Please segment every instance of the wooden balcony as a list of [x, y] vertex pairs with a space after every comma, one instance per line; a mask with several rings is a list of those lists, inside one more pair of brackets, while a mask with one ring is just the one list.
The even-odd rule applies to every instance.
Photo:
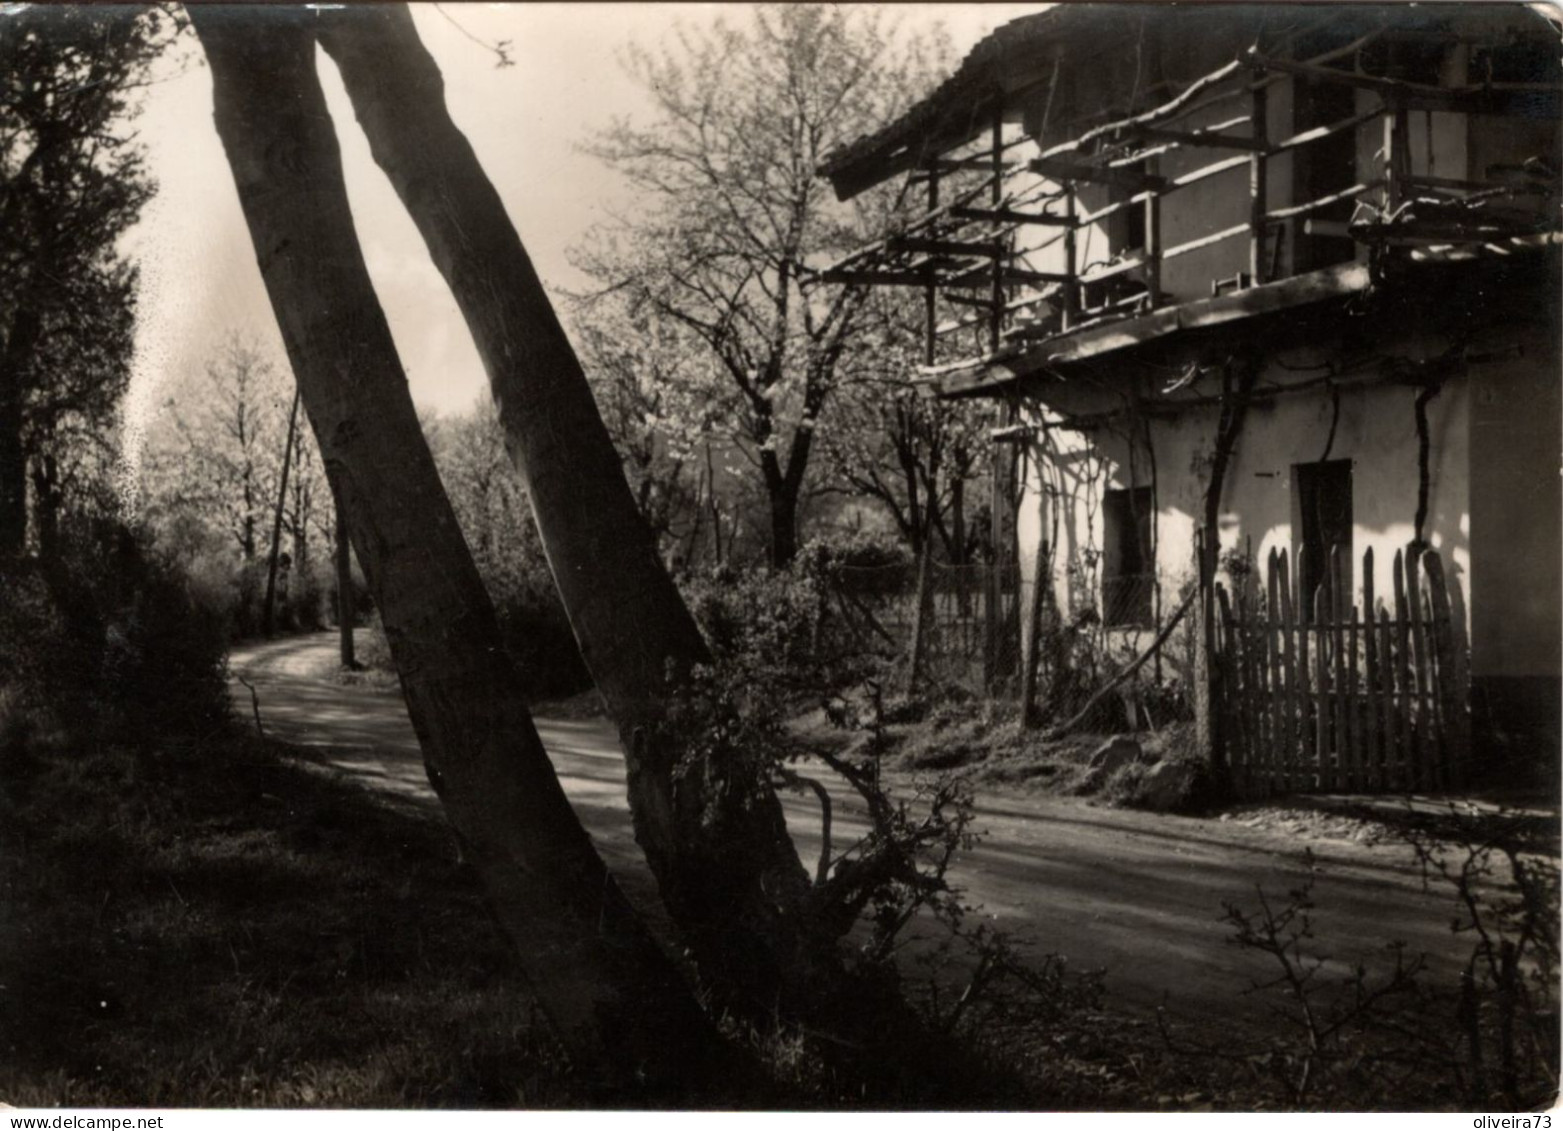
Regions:
[[[1333, 287], [1362, 282], [1368, 264], [1388, 255], [1502, 252], [1510, 245], [1555, 238], [1560, 192], [1557, 152], [1515, 155], [1516, 164], [1489, 166], [1477, 180], [1414, 173], [1408, 114], [1426, 110], [1470, 116], [1472, 131], [1485, 115], [1557, 119], [1563, 90], [1558, 84], [1489, 83], [1439, 88], [1345, 68], [1385, 32], [1378, 31], [1311, 59], [1294, 61], [1250, 51], [1188, 85], [1179, 95], [1143, 113], [1095, 126], [1038, 152], [1031, 136], [1006, 136], [1001, 113], [995, 113], [982, 141], [930, 158], [906, 185], [926, 192], [926, 209], [895, 235], [853, 253], [818, 273], [825, 282], [916, 287], [925, 292], [926, 367], [936, 365], [939, 341], [966, 331], [980, 338], [983, 357], [1133, 319], [1178, 327], [1180, 319], [1145, 319], [1165, 309], [1193, 305], [1241, 309], [1248, 291], [1258, 306], [1276, 306], [1274, 283], [1303, 275]], [[1357, 179], [1309, 198], [1273, 206], [1287, 194], [1271, 191], [1274, 164], [1367, 133], [1373, 159], [1356, 161]], [[1352, 114], [1281, 137], [1270, 137], [1269, 94], [1277, 83], [1303, 81], [1368, 91]], [[1165, 266], [1181, 257], [1229, 242], [1246, 243], [1228, 276], [1209, 279], [1209, 294], [1169, 294], [1162, 285]], [[1164, 218], [1186, 218], [1214, 178], [1247, 171], [1247, 196], [1205, 229], [1171, 244], [1166, 240]], [[1082, 263], [1081, 232], [1131, 212], [1142, 239], [1107, 262]], [[1279, 251], [1307, 236], [1351, 240], [1358, 252], [1331, 272], [1284, 262]], [[1208, 152], [1212, 159], [1188, 168], [1187, 154]], [[981, 358], [942, 366], [941, 370], [979, 365]], [[1100, 204], [1104, 186], [1115, 198]]]

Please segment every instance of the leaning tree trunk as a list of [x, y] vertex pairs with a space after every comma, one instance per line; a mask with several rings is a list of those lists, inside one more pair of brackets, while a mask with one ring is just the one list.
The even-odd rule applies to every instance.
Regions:
[[314, 67], [314, 40], [307, 21], [290, 10], [267, 14], [260, 36], [251, 10], [192, 6], [189, 13], [207, 53], [214, 80], [216, 118], [265, 282], [331, 483], [348, 511], [356, 551], [381, 613], [428, 774], [544, 1009], [581, 1070], [611, 1087], [652, 1087], [709, 1078], [724, 1048], [681, 977], [629, 907], [566, 800], [529, 716], [517, 672], [507, 659], [494, 615], [421, 431], [384, 315], [374, 294], [350, 215], [335, 135]]
[[757, 1017], [792, 1012], [838, 964], [834, 938], [815, 937], [805, 925], [809, 886], [763, 763], [746, 751], [726, 749], [712, 756], [667, 728], [667, 701], [694, 665], [710, 662], [706, 644], [656, 552], [653, 536], [638, 512], [584, 373], [495, 189], [445, 107], [441, 73], [421, 43], [405, 6], [379, 5], [320, 12], [318, 37], [339, 68], [373, 153], [408, 209], [459, 303], [487, 370], [513, 461], [524, 477], [543, 546], [586, 662], [618, 725], [627, 756], [629, 796], [639, 842], [658, 880], [663, 899], [708, 981], [731, 1006]]

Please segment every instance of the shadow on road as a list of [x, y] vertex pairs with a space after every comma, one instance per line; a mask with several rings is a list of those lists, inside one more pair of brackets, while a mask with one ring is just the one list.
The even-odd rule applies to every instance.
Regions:
[[[979, 799], [977, 824], [984, 841], [958, 861], [953, 880], [996, 926], [1034, 940], [1042, 952], [1061, 953], [1078, 969], [1106, 968], [1108, 992], [1119, 1007], [1144, 1016], [1166, 1003], [1177, 1015], [1201, 1025], [1244, 1025], [1260, 1017], [1263, 1007], [1242, 993], [1253, 982], [1271, 975], [1258, 957], [1230, 945], [1221, 917], [1224, 901], [1254, 906], [1256, 884], [1277, 898], [1306, 877], [1302, 842], [1229, 822], [1096, 808], [1074, 800], [992, 792]], [[340, 685], [333, 680], [335, 636], [320, 634], [247, 647], [232, 653], [231, 668], [255, 686], [268, 735], [313, 751], [319, 761], [371, 788], [425, 805], [437, 804], [424, 776], [419, 749], [398, 691]], [[1427, 953], [1435, 973], [1451, 973], [1465, 956], [1465, 942], [1450, 933], [1451, 894], [1424, 890], [1406, 849], [1392, 844], [1368, 847], [1342, 841], [1316, 845], [1312, 873], [1317, 947], [1331, 958], [1324, 974], [1385, 962], [1389, 942], [1404, 941], [1410, 954]], [[634, 841], [625, 797], [623, 756], [610, 720], [538, 720], [537, 728], [576, 811], [632, 900], [666, 931], [650, 874]], [[818, 806], [812, 800], [783, 795], [802, 860], [814, 861], [819, 855]], [[843, 796], [835, 804], [835, 842], [838, 850], [867, 830], [853, 799]], [[236, 686], [235, 696], [248, 715], [248, 691]]]

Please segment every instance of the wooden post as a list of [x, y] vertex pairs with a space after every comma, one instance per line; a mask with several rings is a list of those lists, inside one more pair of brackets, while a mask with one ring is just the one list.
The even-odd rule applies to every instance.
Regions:
[[[1145, 263], [1145, 279], [1149, 309], [1154, 310], [1161, 304], [1161, 198], [1159, 190], [1151, 190], [1144, 205], [1145, 235], [1144, 257]], [[1158, 162], [1153, 158], [1147, 171], [1154, 176], [1159, 171]]]
[[[1196, 532], [1196, 550], [1199, 573], [1200, 626], [1196, 634], [1194, 686], [1195, 738], [1197, 749], [1207, 757], [1213, 769], [1220, 771], [1226, 768], [1221, 728], [1214, 714], [1220, 709], [1221, 697], [1214, 684], [1220, 674], [1215, 649], [1216, 592], [1212, 555], [1206, 550], [1207, 532], [1201, 529]], [[1237, 642], [1229, 636], [1228, 654], [1221, 661], [1230, 664]]]
[[1406, 183], [1409, 171], [1409, 149], [1408, 115], [1399, 98], [1390, 93], [1387, 97], [1387, 112], [1384, 117], [1384, 187], [1386, 211], [1392, 215], [1406, 200], [1408, 187]]
[[932, 561], [932, 537], [925, 537], [919, 563], [907, 686], [908, 696], [914, 696], [920, 691], [926, 663], [927, 640], [935, 613], [933, 594]]
[[1419, 788], [1438, 788], [1441, 784], [1436, 771], [1435, 740], [1431, 703], [1428, 638], [1422, 612], [1422, 588], [1420, 582], [1419, 554], [1414, 543], [1403, 556], [1405, 574], [1407, 607], [1414, 666], [1413, 694], [1416, 706], [1416, 718], [1414, 754], [1417, 763], [1414, 778]]
[[[1005, 557], [1004, 550], [1010, 538], [1005, 520], [1005, 507], [1001, 485], [1004, 463], [1009, 451], [1007, 445], [994, 444], [991, 449], [989, 484], [990, 540], [988, 570], [984, 588], [985, 608], [983, 646], [984, 690], [991, 695], [995, 691], [999, 677], [999, 645], [1003, 612], [1001, 568]], [[1006, 422], [1006, 405], [1002, 403], [996, 408], [996, 424], [1002, 428]]]
[[1463, 785], [1468, 772], [1470, 757], [1470, 681], [1466, 610], [1462, 589], [1457, 576], [1449, 576], [1447, 580], [1447, 593], [1450, 609], [1451, 655], [1453, 671], [1454, 708], [1452, 734], [1452, 785]]
[[1079, 304], [1077, 249], [1077, 207], [1075, 183], [1069, 180], [1065, 185], [1065, 219], [1067, 223], [1063, 242], [1065, 259], [1064, 272], [1066, 279], [1062, 284], [1063, 292], [1063, 302], [1060, 325], [1062, 330], [1069, 330], [1077, 319]]
[[1288, 715], [1285, 709], [1285, 689], [1283, 673], [1282, 624], [1280, 590], [1282, 579], [1279, 553], [1273, 546], [1267, 558], [1265, 629], [1265, 651], [1267, 663], [1267, 706], [1273, 776], [1282, 785], [1289, 759], [1290, 732]]
[[1457, 650], [1452, 611], [1452, 603], [1440, 556], [1434, 549], [1427, 549], [1422, 555], [1431, 612], [1431, 630], [1437, 662], [1436, 676], [1441, 724], [1439, 740], [1443, 784], [1450, 785], [1458, 781], [1463, 752], [1460, 748], [1460, 720], [1466, 708], [1463, 681], [1463, 659]]
[[[931, 366], [935, 364], [936, 349], [937, 310], [936, 306], [937, 290], [932, 272], [930, 271], [924, 292], [924, 365]], [[938, 207], [940, 195], [939, 190], [939, 174], [936, 166], [928, 172], [927, 189], [927, 205], [930, 213]]]
[[263, 621], [263, 634], [270, 638], [274, 632], [275, 591], [280, 545], [280, 537], [300, 398], [296, 388], [289, 417], [289, 424], [280, 480], [278, 498], [275, 510], [269, 558], [267, 583], [264, 600]]
[[1331, 648], [1333, 659], [1332, 691], [1334, 702], [1333, 720], [1336, 761], [1336, 783], [1339, 787], [1354, 788], [1350, 726], [1350, 689], [1346, 653], [1347, 642], [1345, 624], [1351, 598], [1349, 585], [1344, 570], [1345, 562], [1340, 545], [1336, 544], [1329, 550], [1329, 564], [1331, 595]]
[[[988, 346], [990, 354], [996, 352], [999, 347], [1004, 315], [1005, 293], [1003, 282], [1008, 257], [995, 255], [992, 260], [992, 275], [990, 298]], [[1003, 122], [1002, 103], [995, 109], [991, 124], [991, 139], [992, 183], [990, 187], [990, 202], [997, 213], [1003, 201], [1003, 153], [1002, 130]], [[1000, 224], [995, 220], [994, 239], [1000, 239]]]
[[1377, 633], [1378, 643], [1380, 728], [1382, 737], [1381, 759], [1382, 765], [1381, 788], [1398, 788], [1400, 780], [1401, 757], [1399, 753], [1398, 726], [1394, 695], [1395, 681], [1392, 657], [1392, 631], [1389, 612], [1381, 602], [1377, 611]]
[[1021, 685], [1021, 726], [1028, 729], [1035, 727], [1039, 721], [1036, 710], [1036, 696], [1044, 602], [1051, 587], [1051, 569], [1050, 548], [1045, 535], [1039, 536], [1029, 608], [1027, 614], [1028, 633], [1024, 651]]
[[1326, 571], [1325, 580], [1315, 592], [1313, 599], [1314, 621], [1317, 631], [1315, 654], [1314, 682], [1318, 693], [1318, 708], [1316, 714], [1317, 785], [1321, 788], [1331, 788], [1334, 784], [1334, 765], [1331, 726], [1332, 721], [1330, 668], [1327, 661], [1328, 615], [1331, 607], [1328, 576]]
[[1363, 558], [1363, 579], [1364, 667], [1363, 690], [1365, 709], [1365, 726], [1366, 787], [1375, 790], [1384, 789], [1383, 756], [1381, 741], [1380, 662], [1375, 616], [1374, 552], [1371, 546], [1365, 550]]
[[1394, 555], [1394, 673], [1398, 688], [1396, 728], [1399, 733], [1400, 760], [1400, 785], [1412, 790], [1416, 785], [1416, 732], [1411, 721], [1416, 711], [1416, 684], [1411, 682], [1411, 612], [1405, 597], [1405, 551], [1395, 550]]
[[[1227, 739], [1228, 769], [1235, 785], [1240, 775], [1246, 783], [1252, 776], [1246, 731], [1236, 714], [1241, 695], [1241, 641], [1225, 587], [1216, 582], [1208, 602], [1212, 607], [1212, 646], [1208, 651], [1202, 642], [1196, 648], [1196, 727], [1204, 743], [1203, 733], [1215, 727], [1204, 719], [1211, 711], [1222, 708], [1234, 713], [1226, 730]], [[1215, 609], [1219, 609], [1219, 622], [1224, 632], [1225, 647], [1220, 651], [1220, 664], [1210, 663], [1215, 654], [1214, 644]], [[1218, 697], [1210, 693], [1209, 682], [1224, 678], [1224, 694]], [[1202, 679], [1199, 675], [1202, 665], [1209, 669], [1209, 679]]]
[[[1267, 263], [1266, 248], [1267, 178], [1267, 157], [1262, 147], [1267, 144], [1267, 86], [1259, 85], [1253, 89], [1251, 133], [1259, 148], [1252, 153], [1250, 160], [1250, 275], [1252, 284], [1256, 286], [1266, 282]], [[1256, 78], [1263, 78], [1262, 72], [1256, 72]]]
[[1284, 717], [1285, 784], [1289, 790], [1296, 788], [1299, 769], [1303, 762], [1302, 721], [1305, 717], [1304, 706], [1299, 696], [1299, 681], [1296, 609], [1289, 566], [1289, 554], [1283, 549], [1279, 555], [1279, 590], [1281, 630], [1284, 655], [1283, 660], [1285, 684]]

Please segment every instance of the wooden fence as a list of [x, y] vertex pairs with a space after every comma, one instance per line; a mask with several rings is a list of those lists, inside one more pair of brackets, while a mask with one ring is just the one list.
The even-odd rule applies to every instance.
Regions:
[[1392, 609], [1374, 595], [1373, 550], [1364, 553], [1362, 603], [1358, 608], [1337, 547], [1314, 594], [1304, 593], [1301, 578], [1307, 574], [1299, 551], [1295, 584], [1285, 554], [1271, 550], [1263, 579], [1251, 574], [1231, 595], [1218, 583], [1218, 688], [1222, 705], [1224, 746], [1235, 789], [1247, 795], [1306, 790], [1383, 791], [1442, 789], [1461, 784], [1467, 771], [1469, 744], [1469, 672], [1464, 599], [1457, 580], [1447, 579], [1436, 551], [1395, 553]]

